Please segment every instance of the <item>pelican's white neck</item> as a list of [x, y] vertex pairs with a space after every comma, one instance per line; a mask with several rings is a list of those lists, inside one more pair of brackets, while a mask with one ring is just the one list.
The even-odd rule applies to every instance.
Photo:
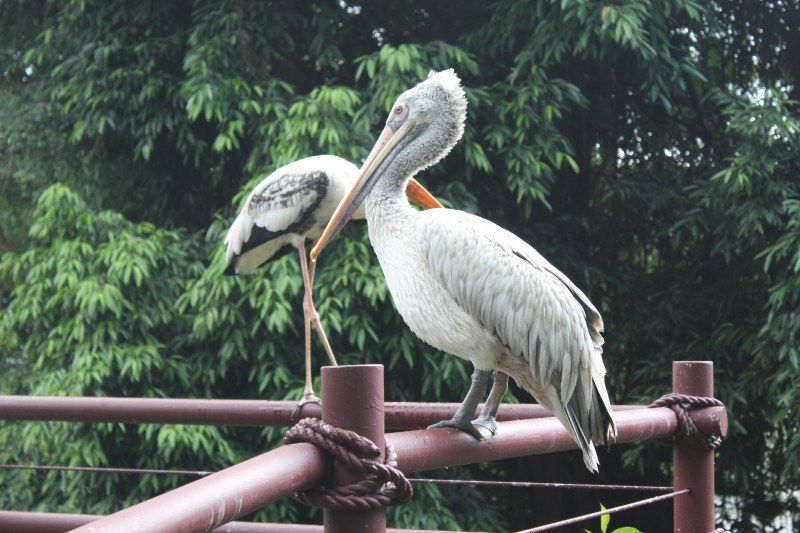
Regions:
[[365, 201], [367, 221], [370, 225], [375, 224], [387, 219], [395, 220], [417, 212], [410, 204], [405, 193], [411, 175], [400, 170], [397, 160], [394, 160], [386, 169]]

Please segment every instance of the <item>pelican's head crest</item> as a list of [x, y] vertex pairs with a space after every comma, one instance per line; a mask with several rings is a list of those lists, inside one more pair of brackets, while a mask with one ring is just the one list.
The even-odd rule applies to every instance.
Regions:
[[437, 72], [431, 71], [426, 79], [402, 94], [397, 100], [393, 112], [398, 114], [396, 119], [392, 114], [386, 124], [398, 124], [406, 120], [411, 120], [424, 128], [418, 133], [426, 138], [422, 146], [425, 153], [424, 161], [419, 168], [424, 168], [434, 164], [447, 155], [463, 134], [466, 117], [467, 100], [459, 78], [452, 68]]
[[453, 69], [451, 68], [438, 72], [433, 70], [429, 71], [426, 81], [434, 83], [440, 86], [457, 98], [463, 98], [466, 102], [466, 98], [460, 84], [460, 79]]

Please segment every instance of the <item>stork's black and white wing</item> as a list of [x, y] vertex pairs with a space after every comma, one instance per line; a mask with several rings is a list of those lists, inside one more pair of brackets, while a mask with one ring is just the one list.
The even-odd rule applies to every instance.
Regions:
[[289, 251], [289, 246], [300, 246], [306, 238], [317, 238], [333, 212], [343, 193], [357, 172], [356, 166], [336, 156], [315, 156], [295, 162], [280, 168], [266, 178], [252, 191], [240, 213], [230, 228], [225, 241], [227, 246], [225, 275], [248, 274], [264, 263]]
[[602, 319], [596, 308], [576, 286], [533, 248], [513, 234], [486, 220], [460, 211], [448, 210], [433, 210], [419, 214], [424, 221], [417, 225], [418, 241], [430, 272], [446, 289], [460, 307], [501, 340], [513, 354], [527, 360], [536, 390], [531, 390], [538, 401], [552, 410], [575, 436], [582, 448], [590, 447], [589, 440], [604, 442], [616, 432], [610, 415], [611, 406], [604, 383], [605, 368], [602, 359]]

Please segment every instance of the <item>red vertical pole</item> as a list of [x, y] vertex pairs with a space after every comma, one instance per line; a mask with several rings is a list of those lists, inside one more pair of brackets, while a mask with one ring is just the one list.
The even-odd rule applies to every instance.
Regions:
[[[697, 448], [686, 439], [676, 438], [674, 444], [673, 458], [674, 462], [674, 487], [676, 491], [689, 488], [690, 493], [676, 497], [674, 501], [674, 533], [709, 533], [715, 530], [714, 483], [714, 451]], [[709, 361], [673, 361], [673, 392], [687, 395], [713, 397], [713, 363]]]
[[[373, 441], [381, 450], [385, 450], [384, 429], [384, 386], [382, 365], [353, 365], [351, 366], [323, 367], [321, 372], [323, 405], [322, 420], [332, 426], [353, 431]], [[324, 509], [324, 533], [386, 533], [386, 509], [379, 509], [363, 511], [342, 511]], [[363, 475], [335, 462], [330, 485], [335, 486], [352, 483], [363, 479]], [[380, 461], [386, 459], [382, 454]]]

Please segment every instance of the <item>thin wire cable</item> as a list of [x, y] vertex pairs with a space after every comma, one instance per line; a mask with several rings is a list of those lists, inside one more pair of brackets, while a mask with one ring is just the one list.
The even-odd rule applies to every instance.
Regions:
[[600, 511], [540, 526], [530, 529], [522, 530], [515, 533], [538, 533], [555, 529], [559, 527], [571, 525], [594, 518], [627, 510], [658, 502], [664, 500], [671, 499], [683, 494], [689, 493], [692, 489], [683, 489], [683, 490], [649, 498]]
[[178, 475], [204, 477], [213, 473], [205, 471], [173, 470], [144, 469], [122, 468], [98, 467], [80, 467], [58, 466], [28, 465], [20, 465], [0, 464], [0, 469], [10, 470], [63, 471], [90, 472], [109, 473], [144, 474], [169, 475]]
[[448, 485], [474, 485], [497, 486], [506, 486], [516, 488], [551, 488], [574, 489], [626, 490], [661, 491], [671, 491], [674, 487], [664, 486], [626, 485], [596, 484], [583, 484], [539, 482], [499, 481], [475, 480], [430, 479], [425, 478], [408, 478], [413, 483], [424, 483]]
[[[409, 481], [413, 483], [423, 483], [445, 485], [498, 486], [517, 488], [536, 488], [618, 490], [671, 491], [673, 487], [663, 486], [632, 485], [586, 484], [539, 482], [472, 480], [438, 479], [428, 478], [410, 478]], [[20, 465], [0, 464], [0, 469], [10, 470], [65, 471], [106, 473], [141, 474], [170, 475], [177, 475], [203, 477], [214, 473], [207, 471], [146, 469], [99, 467], [77, 467], [33, 465]]]

